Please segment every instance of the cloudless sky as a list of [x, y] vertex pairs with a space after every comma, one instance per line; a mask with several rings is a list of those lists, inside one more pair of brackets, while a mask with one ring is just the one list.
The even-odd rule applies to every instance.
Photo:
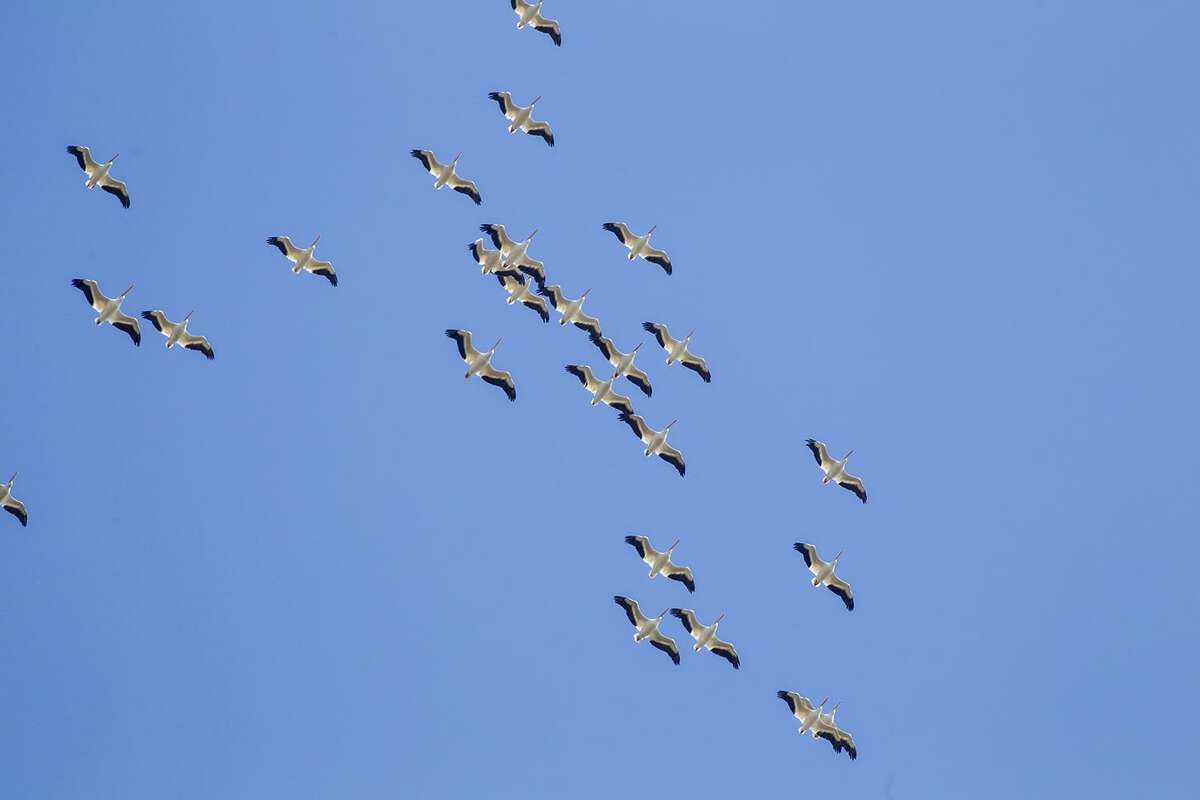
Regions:
[[[665, 789], [694, 797], [1200, 797], [1193, 757], [1200, 633], [1195, 512], [1198, 111], [1194, 2], [545, 2], [565, 41], [521, 30], [507, 2], [7, 3], [3, 4], [1, 351], [6, 365], [0, 469], [30, 510], [29, 529], [0, 518], [0, 797], [17, 799], [136, 798], [654, 797]], [[571, 297], [593, 286], [586, 308], [624, 351], [640, 342], [654, 397], [624, 386], [651, 426], [680, 418], [670, 439], [687, 457], [687, 478], [651, 458], [608, 408], [593, 408], [565, 363], [603, 364], [581, 330], [544, 324], [480, 275], [466, 248], [486, 221], [539, 233], [531, 252]], [[216, 361], [174, 350], [145, 322], [140, 350], [113, 328], [97, 329], [72, 277], [94, 278], [109, 295], [136, 281], [125, 310], [162, 309], [212, 340]], [[674, 619], [663, 626], [685, 649], [680, 667], [632, 636], [615, 594], [634, 596], [648, 612], [688, 604], [738, 647], [743, 669], [699, 653]], [[778, 688], [831, 699], [860, 749], [856, 763], [797, 733]], [[517, 403], [463, 373], [446, 327], [467, 328], [517, 380]], [[871, 502], [826, 486], [802, 442], [812, 435], [853, 456]], [[712, 385], [662, 360], [642, 321], [688, 330], [713, 371]], [[643, 532], [695, 570], [697, 592], [646, 575], [623, 535]], [[812, 541], [856, 589], [856, 610], [809, 586], [793, 541]], [[294, 274], [264, 238], [283, 233], [306, 245], [316, 234], [342, 285]], [[509, 90], [553, 125], [559, 146], [507, 133], [489, 90]], [[86, 144], [130, 186], [132, 209], [84, 184], [66, 144]], [[606, 220], [656, 230], [676, 274], [626, 259]], [[485, 203], [438, 191], [408, 150], [429, 147], [479, 184]]]

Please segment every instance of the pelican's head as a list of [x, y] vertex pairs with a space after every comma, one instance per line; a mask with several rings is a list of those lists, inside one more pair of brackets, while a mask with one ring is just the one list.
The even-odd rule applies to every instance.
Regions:
[[542, 99], [542, 96], [538, 95], [540, 96], [535, 97], [531, 102], [531, 109], [533, 105], [534, 105]]
[[528, 242], [532, 240], [538, 231], [538, 230], [540, 230], [535, 228], [529, 235], [526, 240]]
[[110, 164], [116, 161], [119, 156], [119, 153], [116, 153], [110, 158], [108, 163]]
[[127, 296], [131, 292], [134, 287], [134, 285], [132, 282], [125, 291], [121, 293], [120, 297], [123, 298]]
[[187, 314], [183, 320], [186, 323], [194, 313], [194, 309]]
[[841, 558], [844, 553], [844, 549], [838, 553], [832, 560], [835, 563]]
[[695, 332], [695, 329], [692, 329], [687, 335], [685, 338], [685, 341], [690, 341]]
[[641, 348], [643, 343], [639, 342], [631, 352], [632, 353], [636, 353]]
[[847, 461], [854, 451], [853, 448], [846, 453], [842, 460], [843, 462]]
[[462, 153], [461, 154], [461, 150], [454, 158], [452, 162], [452, 164], [456, 164], [457, 162], [460, 158]]
[[660, 619], [665, 616], [668, 612], [670, 608], [666, 608], [658, 615], [657, 615], [656, 619]]
[[680, 540], [677, 538], [670, 546], [667, 550], [668, 553], [672, 552], [673, 550], [678, 544]]
[[830, 709], [829, 714], [831, 716], [835, 713], [839, 706], [840, 706], [840, 700], [839, 703]]
[[720, 623], [719, 622], [723, 620], [723, 619], [726, 615], [723, 611], [714, 622], [714, 626], [715, 626]]
[[14, 472], [10, 478], [10, 479], [7, 484], [7, 486], [11, 487], [15, 481], [15, 477], [16, 478], [18, 473]]
[[322, 235], [318, 234], [314, 239], [311, 245], [310, 244], [310, 249], [315, 248], [315, 247], [318, 243]]
[[671, 429], [673, 425], [677, 423], [679, 421], [676, 419], [670, 422], [664, 429], [664, 431], [667, 431]]
[[499, 337], [496, 341], [492, 348], [490, 348], [489, 352], [494, 352], [502, 341], [503, 337]]
[[581, 301], [588, 296], [588, 295], [592, 289], [588, 287], [582, 294], [580, 298]]
[[657, 226], [656, 227], [656, 224], [649, 229], [647, 233], [647, 237], [649, 237], [655, 230]]
[[829, 697], [825, 697], [818, 706], [818, 709], [823, 708]]

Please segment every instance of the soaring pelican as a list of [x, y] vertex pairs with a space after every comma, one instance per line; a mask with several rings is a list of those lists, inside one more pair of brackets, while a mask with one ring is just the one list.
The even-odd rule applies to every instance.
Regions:
[[528, 274], [532, 275], [538, 283], [539, 287], [544, 286], [545, 278], [544, 263], [528, 257], [528, 250], [532, 241], [538, 230], [534, 229], [525, 240], [519, 242], [515, 241], [508, 236], [503, 225], [494, 223], [480, 225], [480, 230], [488, 234], [496, 247], [500, 250], [504, 267], [515, 267]]
[[134, 287], [133, 283], [119, 296], [111, 299], [103, 295], [95, 281], [76, 278], [71, 281], [71, 285], [80, 290], [98, 315], [94, 324], [99, 325], [106, 322], [127, 334], [136, 346], [140, 346], [141, 335], [138, 321], [134, 318], [126, 315], [120, 311], [121, 304]]
[[852, 475], [845, 471], [845, 464], [854, 451], [850, 449], [840, 461], [830, 457], [825, 444], [810, 438], [806, 440], [806, 444], [813, 453], [817, 463], [825, 474], [822, 480], [823, 485], [834, 481], [840, 486], [852, 492], [865, 504], [867, 500], [867, 494], [863, 482], [857, 477]]
[[591, 405], [594, 406], [601, 401], [623, 413], [632, 414], [633, 408], [628, 398], [616, 393], [613, 388], [613, 383], [617, 378], [616, 374], [603, 382], [595, 378], [589, 367], [585, 365], [566, 365], [565, 370], [579, 379], [581, 383], [592, 395]]
[[816, 549], [813, 545], [797, 542], [794, 547], [803, 557], [810, 571], [814, 576], [811, 582], [814, 587], [824, 585], [841, 599], [848, 610], [854, 610], [854, 603], [853, 594], [849, 585], [844, 581], [835, 575], [836, 565], [842, 554], [840, 551], [830, 562], [823, 562], [818, 556]]
[[549, 35], [557, 46], [561, 46], [561, 34], [557, 21], [547, 19], [541, 16], [540, 11], [543, 0], [539, 0], [536, 4], [529, 3], [522, 0], [510, 0], [511, 6], [519, 18], [517, 25], [518, 31], [530, 24], [535, 30]]
[[649, 618], [642, 613], [636, 600], [616, 594], [613, 599], [616, 604], [624, 609], [627, 617], [636, 630], [633, 641], [638, 642], [647, 638], [652, 646], [666, 653], [677, 666], [680, 662], [679, 652], [674, 640], [662, 633], [658, 626], [667, 612], [666, 608], [657, 617]]
[[23, 527], [27, 526], [28, 516], [25, 505], [13, 497], [11, 492], [17, 473], [14, 472], [7, 484], [0, 484], [0, 506], [3, 506], [4, 510], [15, 516], [20, 522]]
[[156, 329], [166, 337], [166, 348], [169, 349], [178, 343], [185, 348], [203, 353], [208, 360], [212, 361], [215, 357], [212, 347], [205, 337], [190, 334], [187, 330], [188, 321], [194, 312], [190, 312], [180, 323], [171, 323], [161, 310], [143, 311], [141, 316], [152, 323]]
[[544, 323], [549, 323], [549, 312], [543, 299], [531, 291], [529, 283], [522, 278], [513, 278], [506, 274], [496, 276], [509, 296], [505, 302], [510, 305], [518, 302], [537, 313]]
[[572, 324], [590, 334], [601, 334], [600, 325], [598, 320], [582, 313], [582, 306], [591, 289], [586, 289], [578, 299], [572, 300], [567, 299], [557, 284], [539, 288], [538, 293], [550, 300], [551, 304], [561, 315], [560, 325]]
[[489, 250], [484, 244], [484, 239], [476, 239], [468, 248], [476, 261], [480, 266], [482, 275], [493, 274], [499, 276], [507, 276], [517, 279], [523, 279], [522, 275], [518, 268], [504, 266], [501, 250]]
[[493, 92], [488, 95], [489, 99], [497, 102], [504, 115], [511, 122], [507, 129], [510, 135], [518, 129], [530, 135], [541, 136], [550, 147], [554, 147], [554, 135], [548, 123], [534, 120], [532, 114], [534, 105], [541, 99], [540, 95], [534, 98], [529, 106], [523, 107], [514, 103], [509, 92]]
[[652, 388], [647, 374], [634, 366], [634, 362], [637, 352], [641, 346], [641, 342], [627, 354], [618, 351], [610, 339], [593, 333], [588, 338], [595, 344], [614, 369], [615, 374], [625, 377], [642, 391], [648, 397], [652, 395]]
[[338, 279], [335, 271], [331, 263], [317, 260], [314, 255], [315, 248], [320, 238], [319, 234], [306, 249], [297, 248], [287, 236], [271, 236], [265, 241], [270, 245], [277, 248], [292, 264], [291, 271], [296, 274], [305, 271], [325, 278], [334, 286], [338, 286]]
[[838, 705], [834, 706], [828, 714], [823, 713], [823, 708], [828, 698], [823, 699], [815, 709], [808, 698], [791, 691], [779, 690], [775, 695], [786, 702], [794, 716], [801, 722], [798, 732], [802, 735], [808, 732], [814, 738], [821, 738], [830, 742], [835, 752], [840, 753], [844, 748], [852, 760], [856, 759], [857, 753], [852, 737], [847, 733], [836, 726], [834, 719]]
[[515, 401], [516, 397], [515, 385], [509, 372], [498, 371], [491, 366], [490, 362], [503, 337], [498, 339], [491, 349], [481, 353], [473, 348], [470, 332], [465, 330], [447, 329], [444, 335], [456, 341], [460, 355], [468, 367], [463, 377], [467, 379], [477, 374], [483, 381], [502, 389], [511, 401]]
[[853, 737], [846, 731], [837, 726], [835, 722], [835, 715], [840, 702], [832, 708], [828, 714], [823, 714], [811, 731], [814, 737], [824, 739], [830, 743], [836, 754], [845, 750], [851, 760], [856, 760], [857, 752]]
[[720, 622], [725, 617], [723, 612], [711, 626], [705, 626], [700, 623], [693, 610], [684, 608], [671, 608], [670, 613], [678, 619], [695, 640], [694, 651], [699, 652], [700, 648], [705, 648], [728, 661], [737, 670], [740, 666], [740, 661], [733, 645], [718, 638], [716, 632]]
[[644, 456], [657, 455], [675, 467], [681, 477], [685, 475], [686, 467], [682, 454], [666, 443], [670, 428], [678, 421], [674, 420], [661, 431], [655, 431], [646, 424], [643, 418], [635, 414], [620, 413], [618, 418], [627, 424], [645, 445]]
[[823, 699], [819, 705], [815, 707], [808, 698], [791, 691], [780, 690], [776, 692], [776, 696], [786, 702], [796, 719], [801, 722], [798, 732], [802, 735], [807, 732], [813, 731], [814, 739], [816, 735], [814, 728], [822, 717], [823, 706], [827, 702], [828, 698]]
[[665, 252], [654, 248], [649, 245], [650, 238], [656, 228], [656, 225], [651, 227], [644, 236], [638, 236], [632, 233], [626, 224], [621, 222], [609, 222], [602, 225], [603, 229], [612, 232], [626, 247], [629, 251], [627, 260], [632, 261], [638, 257], [662, 267], [668, 275], [672, 275], [672, 266], [669, 258]]
[[442, 165], [430, 150], [413, 149], [410, 154], [422, 163], [427, 171], [435, 177], [434, 190], [440, 189], [448, 184], [452, 190], [465, 194], [473, 200], [476, 205], [481, 205], [481, 196], [475, 183], [461, 178], [455, 172], [456, 164], [461, 156], [461, 152], [448, 164]]
[[707, 383], [711, 382], [711, 374], [707, 367], [705, 360], [691, 353], [688, 348], [691, 339], [695, 331], [690, 332], [683, 340], [677, 340], [672, 338], [666, 325], [652, 322], [643, 322], [643, 328], [654, 335], [660, 345], [667, 353], [666, 364], [670, 365], [677, 361], [687, 368], [694, 371]]
[[87, 175], [85, 186], [89, 190], [98, 186], [103, 190], [117, 197], [124, 208], [130, 208], [130, 199], [126, 184], [110, 176], [111, 167], [120, 154], [115, 154], [106, 162], [102, 164], [97, 163], [92, 157], [88, 147], [72, 145], [67, 147], [67, 152], [75, 157], [80, 167]]
[[675, 540], [670, 547], [661, 552], [654, 550], [646, 536], [627, 535], [624, 540], [635, 549], [640, 557], [650, 568], [648, 577], [652, 579], [660, 574], [668, 578], [682, 583], [691, 594], [696, 590], [691, 570], [689, 568], [676, 565], [671, 562], [671, 553], [679, 543], [679, 539]]

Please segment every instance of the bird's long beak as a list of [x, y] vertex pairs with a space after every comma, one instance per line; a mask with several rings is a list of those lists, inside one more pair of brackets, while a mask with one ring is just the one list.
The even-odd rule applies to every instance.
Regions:
[[668, 549], [668, 551], [670, 551], [674, 549], [678, 544], [680, 540], [677, 538]]
[[115, 153], [110, 160], [110, 163], [115, 162], [115, 160], [119, 157], [119, 153]]
[[316, 245], [319, 241], [322, 235], [318, 234], [314, 239], [310, 247], [315, 247]]
[[846, 460], [853, 454], [854, 450], [850, 449], [846, 454], [843, 459], [843, 461]]
[[669, 609], [670, 608], [666, 608], [657, 616], [660, 618], [664, 616], [668, 613]]
[[192, 310], [185, 316], [184, 320], [185, 322], [190, 319], [194, 312], [194, 310]]
[[664, 430], [668, 430], [675, 424], [676, 424], [678, 420], [676, 419], [669, 423]]
[[694, 334], [696, 329], [692, 329], [689, 333], [685, 338], [685, 340], [690, 340]]
[[535, 228], [531, 233], [528, 238], [530, 241], [536, 235], [539, 229]]
[[718, 623], [724, 618], [726, 614], [724, 612], [714, 621], [714, 625]]
[[647, 234], [647, 236], [648, 236], [654, 232], [657, 227], [655, 223], [649, 230]]
[[635, 347], [631, 352], [636, 353], [641, 347], [643, 343], [638, 343]]
[[592, 288], [589, 288], [583, 292], [580, 299], [582, 300], [584, 298], [590, 293], [591, 289]]
[[13, 484], [18, 473], [14, 472], [9, 481], [8, 484], [10, 486]]
[[844, 549], [838, 553], [833, 559], [834, 562], [838, 561], [842, 556], [844, 553]]
[[460, 158], [462, 153], [461, 154], [461, 150], [454, 158], [452, 163], [456, 163], [459, 159]]
[[531, 107], [542, 99], [542, 96], [538, 95], [540, 96], [535, 97], [531, 103]]
[[499, 337], [496, 342], [491, 349], [492, 351], [496, 350], [496, 349], [501, 342], [503, 337]]
[[829, 713], [832, 714], [835, 712], [840, 705], [840, 700], [838, 704], [837, 704], [832, 708], [831, 708]]
[[121, 297], [125, 297], [126, 296], [131, 292], [134, 287], [134, 283], [131, 283], [127, 289], [122, 293]]
[[823, 699], [819, 705], [819, 707], [823, 707], [826, 702], [827, 702], [828, 698], [829, 697], [827, 697]]

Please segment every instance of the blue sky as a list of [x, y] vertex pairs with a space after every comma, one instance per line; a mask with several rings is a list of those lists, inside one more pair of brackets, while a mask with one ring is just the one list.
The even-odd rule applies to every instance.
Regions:
[[[1, 345], [8, 364], [0, 468], [30, 509], [30, 528], [0, 519], [0, 795], [13, 798], [654, 797], [665, 780], [700, 797], [840, 791], [854, 798], [1196, 797], [1200, 784], [1189, 767], [1200, 639], [1190, 481], [1197, 441], [1195, 199], [1200, 170], [1194, 34], [1200, 13], [1192, 3], [808, 3], [702, 4], [546, 0], [565, 45], [522, 31], [506, 3], [301, 3], [8, 3], [0, 13], [6, 48]], [[465, 248], [485, 221], [540, 232], [532, 252], [569, 294], [593, 287], [587, 306], [623, 350], [642, 340], [655, 396], [633, 402], [653, 426], [681, 418], [671, 437], [689, 461], [685, 480], [641, 449], [611, 411], [593, 408], [563, 364], [602, 362], [581, 331], [543, 324], [479, 275]], [[688, 603], [739, 648], [743, 669], [687, 651], [679, 668], [632, 637], [612, 594], [630, 594], [651, 610]], [[162, 308], [211, 338], [218, 359], [171, 351], [147, 324], [142, 348], [92, 321], [72, 277], [93, 277], [110, 293], [136, 281], [128, 309]], [[797, 734], [776, 689], [832, 697], [861, 754], [854, 763]], [[477, 381], [466, 383], [446, 327], [505, 337], [495, 363], [516, 377], [518, 402]], [[646, 576], [623, 535], [682, 540], [676, 555], [696, 571], [697, 593]], [[639, 324], [648, 318], [691, 329], [714, 382], [664, 364]], [[872, 502], [823, 486], [802, 440], [812, 435], [854, 455]], [[843, 556], [857, 610], [807, 586], [796, 540]], [[82, 189], [83, 176], [62, 148], [75, 142], [118, 161], [134, 206]], [[267, 235], [316, 236], [342, 285], [290, 274]], [[603, 221], [657, 228], [676, 275], [626, 261]], [[553, 124], [559, 146], [506, 133], [488, 91], [510, 90]], [[411, 147], [461, 158], [485, 204], [431, 189]]]

